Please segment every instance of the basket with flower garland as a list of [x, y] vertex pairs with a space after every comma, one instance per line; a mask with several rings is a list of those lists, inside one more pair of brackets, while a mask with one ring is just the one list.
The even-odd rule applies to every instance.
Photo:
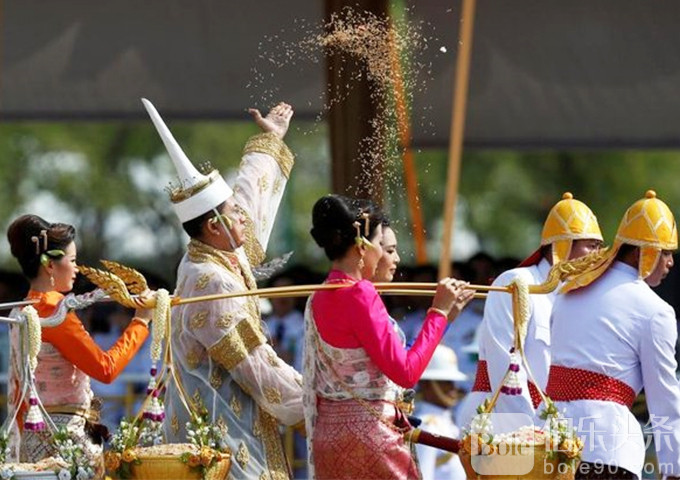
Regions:
[[111, 447], [105, 454], [105, 465], [108, 472], [118, 478], [125, 478], [147, 480], [162, 478], [181, 480], [222, 480], [226, 478], [230, 467], [230, 456], [223, 441], [225, 432], [218, 427], [207, 423], [200, 417], [195, 417], [187, 427], [189, 439], [188, 443], [176, 444], [162, 444], [162, 436], [156, 426], [144, 420], [139, 425], [134, 422], [123, 421], [111, 442]]
[[[17, 318], [9, 319], [19, 330], [20, 351], [16, 360], [21, 380], [21, 389], [4, 423], [0, 429], [0, 480], [7, 480], [89, 480], [95, 477], [95, 466], [92, 459], [88, 458], [80, 445], [72, 439], [66, 428], [55, 426], [37, 394], [34, 375], [42, 342], [41, 327], [41, 319], [33, 306], [26, 306], [19, 313]], [[56, 454], [33, 463], [13, 463], [10, 445], [12, 432], [18, 431], [18, 425], [20, 408], [28, 399], [28, 410], [24, 419], [23, 430], [37, 432], [48, 430]], [[70, 295], [65, 298], [60, 313], [56, 313], [53, 317], [64, 314], [66, 310], [76, 304], [82, 307], [93, 303], [104, 295], [100, 290], [89, 294], [76, 296]], [[43, 319], [48, 322], [54, 318]]]
[[[226, 433], [225, 428], [208, 423], [206, 415], [198, 411], [195, 404], [189, 401], [173, 365], [170, 337], [170, 315], [171, 301], [168, 291], [160, 288], [156, 293], [152, 303], [154, 308], [152, 333], [150, 378], [144, 402], [136, 417], [130, 420], [123, 420], [114, 434], [104, 455], [106, 471], [115, 478], [144, 480], [160, 478], [182, 480], [222, 480], [227, 477], [231, 464], [231, 455], [225, 441]], [[115, 273], [104, 272], [86, 267], [78, 267], [94, 283], [103, 288], [118, 302], [130, 307], [146, 306], [147, 299], [129, 296], [128, 291], [139, 294], [146, 289], [146, 283], [138, 272], [116, 264], [106, 263], [107, 267]], [[165, 444], [163, 433], [164, 408], [161, 396], [168, 382], [174, 382], [191, 419], [187, 424], [187, 443], [177, 444]], [[158, 364], [163, 355], [163, 365]]]
[[517, 279], [509, 286], [513, 297], [514, 335], [515, 339], [510, 358], [510, 364], [501, 384], [490, 398], [486, 399], [477, 409], [477, 413], [463, 437], [459, 455], [468, 479], [500, 480], [505, 479], [540, 479], [573, 480], [584, 444], [551, 400], [539, 389], [544, 408], [539, 417], [546, 422], [539, 429], [533, 425], [526, 425], [507, 433], [495, 434], [491, 414], [500, 394], [519, 395], [523, 392], [517, 375], [523, 363], [529, 379], [534, 381], [523, 350], [523, 341], [526, 336], [529, 316], [529, 286], [521, 279]]

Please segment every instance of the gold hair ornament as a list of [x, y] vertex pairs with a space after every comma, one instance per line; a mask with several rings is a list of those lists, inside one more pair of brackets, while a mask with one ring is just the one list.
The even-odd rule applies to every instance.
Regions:
[[35, 245], [36, 251], [36, 255], [39, 255], [40, 253], [40, 246], [39, 239], [37, 236], [33, 236], [32, 235], [31, 240]]
[[[43, 242], [43, 246], [42, 250], [46, 251], [48, 246], [48, 237], [47, 230], [43, 229], [39, 232], [39, 236], [33, 236], [29, 239], [35, 244], [36, 251], [36, 255], [40, 255], [41, 248], [40, 247], [40, 238]], [[41, 261], [42, 264], [42, 258]]]
[[66, 254], [62, 249], [52, 249], [54, 250], [49, 250], [45, 252], [40, 255], [40, 261], [41, 265], [47, 267], [49, 263], [50, 259], [54, 259], [62, 257]]
[[48, 247], [48, 235], [47, 230], [44, 229], [40, 231], [40, 236], [43, 240], [43, 250], [45, 250], [46, 251]]
[[357, 247], [361, 247], [362, 243], [361, 228], [360, 222], [356, 221], [354, 223], [353, 221], [353, 226], [356, 230], [355, 243]]
[[363, 211], [360, 215], [364, 220], [364, 237], [368, 237], [370, 233], [370, 217], [368, 213], [364, 212]]
[[[373, 245], [365, 236], [361, 235], [361, 225], [359, 221], [353, 222], [353, 226], [356, 230], [355, 242], [356, 246], [360, 248], [364, 246], [367, 248], [373, 248]], [[367, 215], [366, 213], [362, 215]]]

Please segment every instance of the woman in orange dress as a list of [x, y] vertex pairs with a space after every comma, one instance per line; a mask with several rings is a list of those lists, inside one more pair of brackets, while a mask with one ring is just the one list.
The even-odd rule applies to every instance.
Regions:
[[[26, 299], [39, 301], [34, 306], [41, 320], [51, 316], [49, 326], [42, 325], [42, 342], [34, 375], [36, 392], [57, 427], [65, 427], [76, 444], [80, 445], [96, 478], [103, 477], [102, 436], [107, 435], [98, 423], [98, 412], [93, 409], [93, 395], [90, 385], [90, 378], [110, 384], [120, 373], [137, 352], [149, 334], [150, 310], [138, 310], [131, 322], [114, 345], [107, 351], [101, 350], [90, 336], [73, 310], [80, 307], [78, 297], [69, 296], [68, 310], [63, 309], [64, 294], [72, 290], [77, 271], [76, 258], [75, 230], [73, 226], [60, 223], [50, 223], [35, 215], [23, 215], [14, 221], [7, 231], [12, 254], [18, 261], [24, 274], [31, 284]], [[29, 408], [25, 400], [19, 408], [20, 447], [15, 438], [13, 442], [22, 462], [35, 462], [56, 453], [50, 441], [51, 432], [29, 422], [24, 429], [24, 418]], [[20, 338], [19, 327], [13, 326], [11, 333], [11, 352], [9, 393], [10, 409], [15, 408], [21, 397], [22, 373], [19, 357]], [[64, 315], [55, 315], [60, 310]]]

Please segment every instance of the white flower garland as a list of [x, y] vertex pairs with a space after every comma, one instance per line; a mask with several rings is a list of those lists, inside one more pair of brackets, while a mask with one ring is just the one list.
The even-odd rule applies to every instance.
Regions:
[[22, 311], [27, 321], [28, 344], [29, 364], [32, 373], [34, 372], [37, 366], [38, 361], [37, 357], [40, 350], [42, 341], [41, 334], [41, 328], [40, 319], [35, 308], [31, 306], [25, 306]]
[[471, 422], [468, 433], [472, 435], [483, 436], [493, 436], [493, 426], [491, 420], [491, 413], [479, 413], [474, 416]]
[[149, 419], [143, 419], [139, 432], [138, 445], [143, 446], [151, 446], [163, 444], [163, 421], [153, 421]]
[[87, 457], [84, 452], [82, 446], [71, 438], [69, 432], [62, 426], [54, 435], [53, 443], [57, 450], [57, 457], [61, 459], [68, 464], [68, 468], [62, 468], [58, 473], [59, 480], [89, 480], [95, 478], [95, 465], [94, 460]]
[[164, 289], [159, 289], [156, 293], [156, 303], [153, 314], [152, 342], [151, 344], [150, 353], [151, 359], [154, 364], [160, 360], [162, 349], [162, 343], [165, 336], [167, 320], [169, 315], [170, 305], [170, 296], [168, 291]]

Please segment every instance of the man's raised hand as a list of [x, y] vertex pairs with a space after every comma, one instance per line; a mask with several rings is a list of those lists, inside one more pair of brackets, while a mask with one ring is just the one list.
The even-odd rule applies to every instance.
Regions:
[[258, 109], [250, 108], [249, 112], [253, 117], [257, 125], [266, 133], [273, 133], [282, 139], [283, 139], [288, 129], [290, 121], [293, 115], [293, 110], [291, 106], [283, 102], [281, 102], [270, 110], [270, 111], [264, 118]]

